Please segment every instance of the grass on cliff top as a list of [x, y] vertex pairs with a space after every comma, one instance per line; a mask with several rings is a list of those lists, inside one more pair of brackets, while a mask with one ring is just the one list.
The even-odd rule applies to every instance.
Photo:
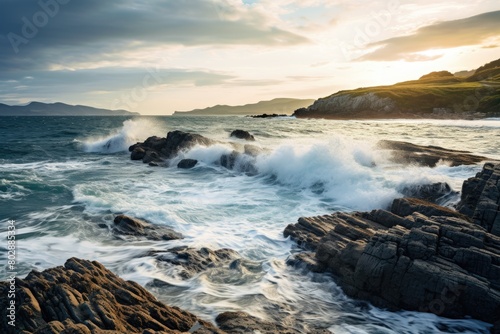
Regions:
[[472, 76], [468, 78], [460, 78], [456, 76], [431, 78], [404, 82], [389, 86], [381, 86], [361, 88], [348, 91], [340, 91], [332, 96], [348, 94], [354, 96], [358, 96], [371, 93], [383, 98], [389, 98], [396, 102], [399, 107], [422, 112], [432, 112], [434, 108], [447, 108], [457, 112], [470, 111], [472, 110], [486, 112], [500, 111], [500, 68], [497, 67], [476, 73]]

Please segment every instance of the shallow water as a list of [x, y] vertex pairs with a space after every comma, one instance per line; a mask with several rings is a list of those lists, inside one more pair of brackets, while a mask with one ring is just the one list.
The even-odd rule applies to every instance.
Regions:
[[[285, 227], [300, 217], [330, 213], [335, 210], [368, 210], [386, 207], [405, 186], [440, 181], [447, 182], [458, 192], [464, 179], [475, 174], [482, 166], [449, 167], [445, 161], [435, 168], [397, 166], [388, 161], [388, 153], [374, 147], [378, 139], [390, 139], [463, 150], [499, 159], [500, 120], [462, 121], [411, 120], [369, 121], [337, 121], [285, 119], [255, 119], [240, 117], [19, 117], [2, 117], [0, 123], [0, 220], [4, 226], [9, 218], [17, 220], [19, 276], [23, 276], [33, 269], [40, 270], [64, 263], [67, 258], [74, 256], [99, 261], [121, 276], [147, 286], [161, 301], [184, 308], [210, 320], [222, 311], [243, 310], [262, 318], [277, 320], [306, 331], [311, 326], [328, 327], [334, 333], [486, 333], [489, 325], [473, 320], [451, 320], [416, 312], [388, 312], [346, 297], [329, 276], [307, 274], [284, 265], [286, 258], [297, 249], [295, 244], [281, 236]], [[128, 146], [151, 135], [165, 136], [167, 132], [176, 129], [195, 132], [223, 142], [211, 147], [196, 147], [180, 156], [199, 159], [200, 163], [194, 169], [156, 168], [129, 160]], [[175, 270], [145, 255], [150, 249], [163, 250], [179, 245], [234, 249], [250, 262], [237, 270], [213, 269], [187, 280], [181, 280]], [[102, 224], [110, 226], [116, 213], [124, 213], [145, 219], [155, 224], [167, 225], [184, 234], [185, 239], [174, 241], [139, 241], [114, 239]], [[252, 160], [238, 161], [235, 170], [227, 170], [216, 163], [221, 155], [234, 149], [228, 142], [246, 143], [228, 138], [230, 132], [237, 128], [252, 131], [264, 153]], [[246, 173], [249, 163], [256, 167], [256, 173]], [[0, 254], [0, 263], [6, 263], [5, 251]], [[153, 279], [164, 284], [149, 285]]]

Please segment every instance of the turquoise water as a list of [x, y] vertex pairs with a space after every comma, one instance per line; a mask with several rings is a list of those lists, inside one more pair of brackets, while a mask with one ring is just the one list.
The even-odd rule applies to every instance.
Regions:
[[[295, 249], [294, 243], [282, 237], [284, 227], [302, 216], [326, 214], [336, 210], [368, 210], [385, 207], [408, 185], [444, 181], [459, 191], [463, 180], [480, 170], [480, 166], [449, 167], [445, 161], [435, 168], [397, 166], [388, 160], [388, 153], [374, 147], [378, 139], [392, 139], [465, 150], [499, 159], [500, 120], [464, 121], [340, 121], [286, 119], [255, 119], [240, 117], [180, 117], [1, 117], [0, 122], [0, 221], [4, 226], [9, 219], [17, 220], [19, 276], [23, 276], [33, 269], [41, 270], [64, 263], [67, 258], [74, 256], [99, 261], [124, 278], [134, 280], [146, 286], [163, 302], [179, 306], [211, 320], [221, 311], [244, 310], [258, 317], [282, 321], [307, 331], [308, 326], [329, 327], [334, 333], [487, 333], [487, 324], [471, 320], [451, 320], [416, 312], [387, 312], [347, 298], [327, 275], [306, 274], [285, 265], [285, 260]], [[179, 245], [216, 248], [229, 247], [255, 263], [258, 269], [250, 272], [224, 272], [212, 270], [183, 282], [175, 269], [158, 263], [145, 253], [151, 250], [167, 249]], [[129, 159], [128, 146], [151, 135], [163, 136], [175, 129], [199, 133], [222, 142], [210, 147], [196, 147], [180, 156], [199, 159], [200, 164], [192, 170], [152, 167]], [[154, 224], [167, 225], [184, 234], [185, 239], [176, 241], [153, 241], [119, 240], [112, 237], [108, 228], [118, 212], [146, 219]], [[217, 165], [220, 156], [231, 151], [229, 133], [235, 129], [244, 129], [253, 133], [264, 153], [252, 160], [239, 161], [233, 171]], [[247, 164], [256, 166], [256, 176], [244, 173]], [[154, 279], [167, 283], [160, 288], [147, 285]], [[6, 252], [1, 252], [0, 263], [6, 263]], [[0, 235], [5, 240], [5, 230]]]

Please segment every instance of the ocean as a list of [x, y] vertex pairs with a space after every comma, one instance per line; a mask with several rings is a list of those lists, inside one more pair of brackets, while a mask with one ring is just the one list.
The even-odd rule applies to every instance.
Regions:
[[[16, 220], [18, 276], [23, 277], [32, 270], [41, 270], [62, 264], [70, 257], [97, 260], [122, 277], [140, 283], [166, 304], [178, 306], [211, 321], [221, 312], [241, 310], [262, 318], [296, 326], [305, 332], [312, 326], [327, 328], [336, 333], [488, 333], [488, 324], [471, 319], [451, 320], [431, 314], [404, 311], [390, 312], [346, 297], [329, 275], [308, 273], [286, 265], [286, 259], [298, 250], [295, 243], [283, 237], [283, 229], [300, 217], [327, 214], [337, 210], [350, 211], [386, 208], [408, 186], [446, 181], [455, 191], [460, 191], [463, 180], [482, 170], [480, 165], [451, 167], [444, 160], [436, 168], [396, 165], [389, 160], [390, 153], [376, 147], [377, 140], [388, 139], [469, 151], [500, 160], [500, 119], [467, 121], [451, 120], [398, 120], [352, 121], [314, 120], [288, 118], [256, 119], [244, 117], [171, 117], [0, 117], [0, 226], [7, 226], [9, 220]], [[165, 136], [171, 129], [198, 133], [222, 143], [208, 147], [195, 147], [179, 156], [200, 160], [194, 169], [185, 170], [174, 167], [153, 167], [130, 159], [129, 146], [152, 135]], [[183, 245], [194, 247], [229, 248], [236, 250], [252, 265], [238, 271], [210, 270], [187, 280], [181, 279], [176, 269], [156, 261], [149, 251], [167, 249]], [[184, 235], [184, 240], [152, 241], [114, 238], [110, 231], [114, 216], [120, 213], [144, 219], [154, 224], [168, 226]], [[238, 161], [231, 171], [219, 165], [220, 156], [232, 150], [229, 135], [234, 129], [243, 129], [252, 133], [263, 153], [251, 161]], [[0, 235], [0, 263], [7, 268], [7, 230], [2, 228]], [[458, 194], [445, 204], [452, 205], [459, 200]], [[255, 173], [247, 173], [248, 163], [255, 167]], [[1, 280], [7, 279], [3, 269]]]

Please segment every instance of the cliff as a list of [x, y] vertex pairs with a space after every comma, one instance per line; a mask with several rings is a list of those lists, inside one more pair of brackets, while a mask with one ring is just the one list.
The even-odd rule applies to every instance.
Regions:
[[433, 72], [423, 76], [418, 80], [403, 82], [388, 86], [378, 86], [338, 92], [327, 97], [318, 99], [309, 107], [296, 110], [294, 116], [302, 118], [357, 119], [426, 118], [469, 119], [491, 117], [496, 117], [500, 115], [500, 59], [480, 67], [471, 75], [465, 78], [454, 75], [447, 71]]

